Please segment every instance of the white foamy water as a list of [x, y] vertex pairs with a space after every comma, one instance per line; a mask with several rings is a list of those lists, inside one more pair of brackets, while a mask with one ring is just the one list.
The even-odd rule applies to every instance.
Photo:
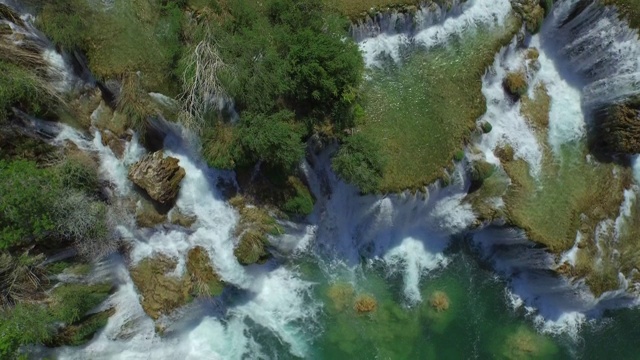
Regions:
[[379, 56], [386, 55], [391, 56], [396, 62], [400, 61], [402, 49], [414, 42], [427, 48], [445, 44], [453, 38], [462, 36], [464, 32], [482, 26], [502, 26], [511, 11], [511, 6], [509, 0], [470, 0], [464, 3], [454, 6], [449, 13], [437, 7], [433, 10], [428, 7], [424, 8], [416, 14], [415, 21], [420, 24], [419, 31], [413, 35], [402, 32], [398, 33], [393, 30], [381, 33], [374, 37], [362, 39], [359, 44], [364, 56], [365, 64], [369, 67], [379, 65]]
[[520, 102], [514, 102], [506, 93], [503, 86], [504, 79], [509, 72], [526, 71], [526, 63], [523, 58], [523, 53], [519, 50], [515, 38], [510, 45], [502, 49], [496, 56], [493, 67], [483, 76], [483, 84], [482, 91], [487, 103], [487, 111], [478, 121], [479, 125], [488, 121], [492, 126], [491, 132], [483, 135], [477, 146], [484, 154], [487, 161], [498, 165], [501, 161], [494, 155], [494, 151], [501, 146], [509, 145], [514, 149], [514, 158], [523, 159], [528, 163], [532, 175], [536, 177], [541, 173], [542, 149], [532, 128], [528, 121], [521, 115]]
[[[421, 301], [419, 287], [424, 276], [431, 271], [446, 266], [449, 261], [443, 252], [450, 242], [450, 236], [463, 231], [469, 227], [475, 218], [470, 206], [462, 203], [467, 186], [459, 171], [454, 174], [454, 184], [444, 189], [433, 186], [426, 190], [426, 194], [411, 194], [407, 193], [384, 196], [360, 196], [355, 188], [339, 180], [330, 170], [327, 151], [315, 159], [314, 173], [311, 178], [312, 189], [319, 200], [311, 220], [316, 233], [315, 252], [328, 263], [339, 263], [353, 269], [358, 269], [365, 257], [370, 261], [382, 260], [392, 272], [401, 273], [404, 283], [404, 294], [407, 301], [413, 303]], [[321, 189], [330, 192], [324, 194]]]
[[[189, 326], [176, 325], [175, 336], [160, 338], [155, 332], [153, 321], [143, 313], [135, 288], [124, 266], [120, 264], [113, 269], [119, 283], [118, 290], [107, 302], [116, 309], [116, 315], [110, 318], [108, 326], [91, 343], [79, 349], [61, 348], [57, 354], [60, 359], [137, 359], [160, 358], [214, 359], [241, 359], [246, 353], [259, 354], [260, 350], [251, 333], [256, 329], [247, 324], [248, 319], [276, 336], [296, 356], [306, 356], [308, 337], [300, 324], [310, 328], [319, 306], [308, 296], [312, 284], [300, 279], [296, 272], [272, 263], [244, 267], [239, 264], [233, 252], [236, 241], [232, 231], [238, 219], [237, 213], [222, 198], [217, 187], [218, 177], [226, 177], [224, 173], [209, 168], [186, 148], [178, 137], [170, 134], [165, 144], [165, 155], [177, 158], [187, 174], [182, 182], [176, 206], [182, 213], [195, 215], [198, 219], [191, 230], [176, 228], [139, 229], [132, 227], [120, 229], [132, 246], [130, 257], [134, 264], [146, 258], [162, 253], [179, 261], [174, 275], [179, 276], [185, 271], [185, 258], [188, 251], [195, 246], [202, 246], [209, 253], [213, 266], [224, 281], [241, 292], [240, 301], [226, 304], [223, 312], [208, 313], [205, 309], [190, 309], [189, 312], [202, 312], [201, 320]], [[127, 177], [127, 167], [145, 153], [134, 138], [127, 147], [122, 161], [115, 157], [111, 150], [101, 144], [99, 134], [91, 141], [68, 127], [63, 127], [56, 141], [72, 140], [82, 149], [96, 153], [100, 157], [103, 176], [114, 184], [120, 196], [127, 196], [133, 189]]]

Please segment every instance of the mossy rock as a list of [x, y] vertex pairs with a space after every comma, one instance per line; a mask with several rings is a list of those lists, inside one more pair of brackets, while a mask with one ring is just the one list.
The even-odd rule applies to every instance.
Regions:
[[143, 228], [152, 228], [158, 225], [165, 223], [167, 220], [167, 215], [162, 213], [155, 207], [153, 203], [141, 197], [136, 208], [135, 218], [137, 226]]
[[490, 177], [494, 174], [496, 169], [495, 165], [489, 163], [483, 160], [478, 160], [472, 164], [470, 173], [472, 181], [481, 183]]
[[234, 234], [240, 239], [234, 251], [235, 255], [241, 264], [248, 265], [268, 260], [269, 254], [266, 249], [268, 242], [268, 235], [278, 235], [283, 233], [283, 231], [274, 218], [265, 208], [249, 205], [244, 197], [238, 195], [229, 200], [230, 205], [237, 209], [240, 215], [240, 220], [235, 229]]
[[221, 294], [224, 288], [224, 284], [219, 276], [212, 267], [210, 258], [207, 252], [204, 248], [197, 246], [189, 251], [187, 255], [187, 260], [186, 267], [191, 279], [192, 293], [197, 296], [201, 295], [206, 296], [217, 296]]
[[464, 150], [459, 150], [455, 152], [454, 157], [454, 161], [459, 162], [463, 160], [465, 156], [465, 154]]
[[490, 133], [492, 131], [492, 127], [491, 123], [487, 122], [483, 122], [481, 125], [481, 128], [484, 134]]
[[241, 235], [241, 236], [238, 244], [234, 250], [234, 254], [240, 263], [244, 265], [248, 265], [265, 261], [269, 258], [269, 254], [266, 250], [266, 242], [267, 242], [265, 234], [261, 233], [256, 230], [248, 230]]
[[291, 189], [290, 194], [285, 194], [285, 203], [281, 206], [282, 210], [288, 213], [298, 215], [309, 215], [313, 211], [314, 203], [314, 199], [309, 189], [298, 177], [290, 176], [287, 182]]
[[538, 32], [542, 26], [545, 16], [545, 8], [540, 4], [540, 0], [515, 0], [517, 1], [512, 1], [513, 7], [516, 12], [521, 18], [525, 23], [525, 28], [529, 33], [534, 34]]
[[508, 73], [503, 82], [503, 86], [506, 92], [515, 99], [519, 99], [521, 96], [526, 94], [528, 90], [528, 84], [526, 74], [522, 71]]
[[169, 214], [169, 220], [172, 224], [180, 226], [186, 228], [190, 228], [197, 220], [197, 216], [193, 215], [183, 214], [176, 206]]
[[327, 291], [327, 295], [333, 304], [333, 309], [339, 312], [349, 309], [351, 305], [354, 301], [355, 295], [355, 291], [352, 285], [348, 283], [335, 283], [330, 286]]
[[515, 152], [513, 148], [510, 144], [506, 144], [497, 148], [494, 152], [495, 156], [499, 158], [502, 163], [504, 163], [509, 162], [514, 160]]
[[539, 59], [539, 51], [538, 49], [534, 47], [529, 47], [525, 52], [525, 59], [534, 61]]
[[131, 277], [138, 290], [142, 296], [141, 304], [145, 312], [154, 320], [158, 319], [161, 315], [166, 314], [184, 305], [191, 299], [190, 292], [190, 283], [183, 278], [178, 278], [169, 274], [170, 272], [175, 270], [177, 263], [176, 261], [163, 255], [159, 255], [152, 258], [146, 258], [130, 270]]

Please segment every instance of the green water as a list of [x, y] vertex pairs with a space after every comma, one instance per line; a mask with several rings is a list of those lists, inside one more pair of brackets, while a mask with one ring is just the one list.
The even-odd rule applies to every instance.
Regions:
[[[452, 262], [445, 268], [426, 275], [421, 282], [422, 303], [408, 305], [403, 297], [401, 274], [389, 275], [384, 267], [375, 265], [364, 266], [354, 271], [339, 266], [324, 270], [313, 260], [298, 261], [295, 265], [307, 280], [315, 282], [313, 297], [322, 301], [323, 307], [317, 323], [307, 329], [313, 337], [308, 357], [316, 359], [600, 359], [615, 355], [615, 359], [638, 359], [636, 341], [640, 333], [640, 311], [627, 309], [604, 314], [602, 318], [583, 325], [579, 339], [572, 339], [568, 334], [554, 335], [542, 335], [535, 329], [532, 316], [527, 316], [524, 309], [512, 309], [507, 296], [508, 284], [486, 264], [480, 262], [471, 250], [460, 250], [450, 254]], [[375, 298], [376, 309], [367, 313], [358, 313], [354, 308], [355, 300], [364, 295]], [[270, 344], [270, 352], [281, 359], [288, 357], [285, 346], [265, 333], [263, 340]], [[434, 304], [435, 292], [445, 294], [447, 306], [442, 306], [442, 302]]]

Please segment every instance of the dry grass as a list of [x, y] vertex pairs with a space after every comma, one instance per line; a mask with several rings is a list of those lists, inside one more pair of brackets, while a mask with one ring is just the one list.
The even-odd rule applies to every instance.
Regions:
[[548, 94], [546, 87], [543, 83], [539, 83], [534, 90], [534, 97], [530, 98], [526, 95], [522, 96], [521, 101], [521, 113], [529, 122], [533, 126], [539, 131], [546, 133], [546, 129], [548, 129], [549, 121], [549, 115], [551, 100], [550, 96]]
[[12, 306], [19, 302], [34, 301], [42, 297], [43, 285], [48, 281], [46, 275], [45, 269], [40, 265], [44, 259], [44, 255], [40, 255], [33, 257], [26, 252], [18, 257], [15, 257], [7, 253], [0, 253], [0, 309]]

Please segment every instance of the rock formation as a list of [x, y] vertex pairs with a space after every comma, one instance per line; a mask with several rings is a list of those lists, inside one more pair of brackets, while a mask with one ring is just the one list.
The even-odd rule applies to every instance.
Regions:
[[185, 170], [178, 165], [179, 160], [171, 157], [163, 158], [163, 151], [157, 151], [142, 158], [141, 160], [130, 167], [128, 176], [131, 181], [145, 190], [150, 197], [162, 204], [169, 204], [173, 202], [177, 196], [179, 189], [180, 182], [185, 176]]

